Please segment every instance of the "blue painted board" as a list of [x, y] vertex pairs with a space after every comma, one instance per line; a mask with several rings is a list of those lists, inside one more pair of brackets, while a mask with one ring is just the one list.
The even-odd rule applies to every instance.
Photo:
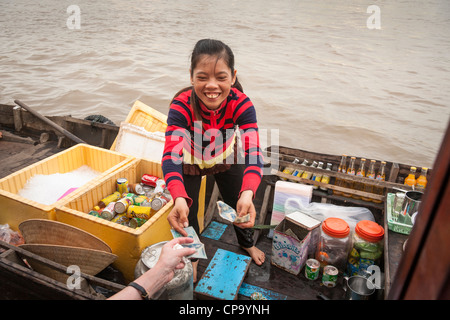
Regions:
[[267, 300], [286, 300], [288, 296], [273, 291], [256, 286], [248, 284], [244, 282], [241, 286], [239, 290], [239, 294], [243, 296], [248, 297], [250, 298], [253, 293], [258, 292], [262, 294]]
[[206, 229], [202, 232], [201, 236], [209, 238], [215, 240], [219, 240], [222, 235], [224, 232], [227, 226], [227, 224], [220, 223], [215, 221], [212, 221]]
[[251, 261], [251, 257], [221, 249], [217, 249], [215, 254], [202, 276], [195, 289], [195, 292], [199, 298], [203, 298], [224, 300], [236, 300], [238, 297], [238, 293]]

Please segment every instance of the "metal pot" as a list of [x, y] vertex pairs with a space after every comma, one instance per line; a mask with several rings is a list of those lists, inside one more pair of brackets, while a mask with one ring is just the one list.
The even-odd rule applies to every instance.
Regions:
[[346, 292], [345, 299], [348, 300], [369, 300], [374, 292], [375, 292], [375, 288], [373, 284], [366, 278], [361, 276], [356, 275], [351, 277], [344, 277], [347, 283], [344, 288]]
[[422, 192], [416, 191], [408, 191], [407, 193], [406, 191], [404, 202], [403, 202], [401, 214], [404, 216], [407, 214], [411, 217], [412, 217], [414, 213], [418, 212], [419, 208], [423, 194]]
[[[170, 281], [152, 297], [153, 299], [168, 300], [193, 300], [193, 269], [192, 264], [189, 259], [183, 258], [185, 264], [184, 268], [175, 270], [173, 279]], [[168, 241], [160, 242], [145, 248], [141, 253], [141, 257], [135, 268], [135, 278], [139, 277], [147, 271], [155, 266], [161, 253], [162, 248]]]

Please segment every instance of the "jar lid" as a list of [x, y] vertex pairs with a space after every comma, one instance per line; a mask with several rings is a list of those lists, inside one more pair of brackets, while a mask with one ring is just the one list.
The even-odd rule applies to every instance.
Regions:
[[358, 222], [355, 228], [355, 232], [361, 237], [366, 240], [372, 242], [376, 242], [381, 240], [384, 236], [384, 228], [375, 222], [368, 220], [363, 220]]
[[350, 229], [348, 223], [342, 219], [338, 218], [328, 218], [322, 222], [322, 230], [327, 234], [333, 237], [339, 238], [343, 238], [349, 235], [350, 231]]

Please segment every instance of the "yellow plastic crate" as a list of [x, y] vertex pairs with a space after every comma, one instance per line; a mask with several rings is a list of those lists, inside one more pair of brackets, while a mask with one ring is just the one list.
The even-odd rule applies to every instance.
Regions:
[[[141, 127], [150, 132], [165, 132], [167, 127], [167, 116], [152, 108], [143, 103], [138, 100], [134, 104], [126, 118], [125, 122]], [[111, 147], [111, 150], [115, 150], [117, 138], [116, 138]]]
[[[173, 201], [171, 201], [162, 208], [150, 219], [140, 227], [135, 229], [96, 217], [89, 215], [88, 212], [104, 197], [116, 191], [116, 181], [119, 177], [128, 179], [129, 183], [139, 183], [143, 174], [150, 174], [162, 178], [163, 176], [161, 164], [140, 159], [136, 159], [113, 174], [96, 186], [87, 190], [81, 194], [70, 196], [69, 201], [63, 206], [56, 209], [56, 219], [61, 222], [80, 228], [98, 237], [104, 241], [112, 248], [112, 252], [118, 256], [114, 264], [115, 267], [122, 272], [128, 281], [134, 280], [134, 270], [143, 249], [157, 242], [169, 240], [173, 238], [170, 230], [170, 226], [167, 220], [167, 216], [173, 206]], [[202, 183], [200, 198], [204, 200], [206, 183]], [[198, 219], [203, 221], [203, 215]], [[201, 209], [204, 211], [204, 205]]]
[[[107, 243], [118, 257], [114, 264], [116, 268], [122, 272], [128, 281], [134, 280], [134, 270], [143, 249], [155, 243], [172, 239], [173, 237], [170, 231], [170, 226], [167, 220], [167, 216], [173, 207], [173, 201], [171, 201], [158, 211], [152, 218], [139, 228], [134, 229], [95, 217], [87, 214], [101, 199], [115, 191], [117, 178], [127, 178], [130, 183], [139, 183], [143, 174], [151, 174], [163, 178], [161, 162], [154, 162], [143, 159], [136, 159], [118, 170], [98, 185], [80, 194], [70, 196], [70, 201], [56, 209], [56, 220], [78, 227], [95, 235]], [[150, 132], [165, 132], [167, 125], [167, 116], [137, 100], [124, 121], [141, 127]], [[206, 181], [205, 176], [202, 181], [199, 197], [199, 204], [198, 217], [201, 232], [204, 227], [204, 207], [206, 188]], [[115, 150], [116, 142], [115, 140], [110, 150]]]
[[48, 175], [58, 173], [66, 173], [75, 170], [84, 165], [86, 165], [95, 170], [102, 173], [95, 179], [90, 181], [83, 186], [72, 192], [72, 196], [79, 194], [85, 189], [99, 181], [134, 160], [134, 158], [117, 152], [84, 144], [78, 144], [68, 149], [42, 160], [12, 174], [0, 180], [0, 224], [8, 223], [12, 229], [18, 230], [18, 226], [23, 220], [38, 218], [55, 220], [55, 215], [56, 207], [63, 204], [68, 201], [68, 196], [50, 205], [41, 204], [18, 195], [18, 193], [24, 186], [29, 178], [37, 174], [41, 174]]

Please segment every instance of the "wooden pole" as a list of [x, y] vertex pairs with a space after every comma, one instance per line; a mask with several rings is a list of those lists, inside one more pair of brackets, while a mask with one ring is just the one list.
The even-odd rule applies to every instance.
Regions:
[[73, 141], [77, 143], [82, 143], [86, 144], [86, 142], [71, 133], [46, 117], [42, 115], [38, 112], [32, 109], [28, 106], [26, 105], [22, 102], [18, 100], [14, 100], [15, 103], [21, 107], [25, 109], [38, 118], [55, 129], [56, 130], [64, 135]]

